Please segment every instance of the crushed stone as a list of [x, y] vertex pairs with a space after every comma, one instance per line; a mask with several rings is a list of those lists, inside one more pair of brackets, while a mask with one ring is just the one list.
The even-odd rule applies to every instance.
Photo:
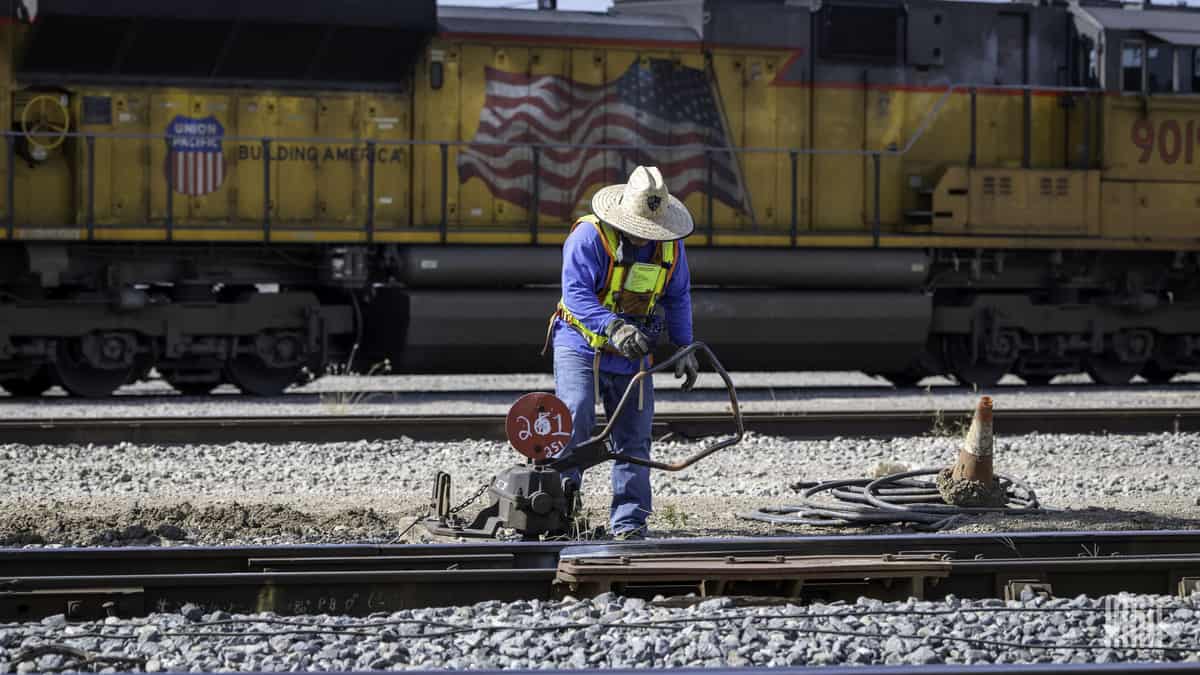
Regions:
[[[423, 541], [424, 530], [408, 526], [427, 510], [432, 477], [440, 469], [454, 476], [452, 503], [463, 501], [495, 473], [520, 459], [504, 444], [484, 441], [424, 442], [405, 439], [333, 443], [52, 446], [0, 445], [0, 544], [8, 546], [258, 544]], [[948, 531], [1200, 528], [1197, 505], [1200, 465], [1193, 461], [1200, 434], [1179, 433], [1134, 436], [1031, 434], [997, 439], [996, 471], [1025, 480], [1048, 510], [1044, 514], [1024, 516], [989, 515], [963, 519]], [[865, 477], [882, 464], [919, 468], [951, 465], [961, 439], [945, 436], [868, 439], [793, 440], [750, 434], [741, 445], [715, 455], [681, 473], [654, 473], [655, 512], [650, 519], [651, 537], [826, 532], [802, 527], [783, 529], [738, 520], [733, 514], [758, 506], [786, 503], [797, 481]], [[584, 505], [590, 522], [604, 522], [611, 496], [607, 466], [593, 468], [584, 478]], [[656, 443], [655, 457], [679, 458], [695, 448], [685, 442]], [[863, 532], [861, 528], [843, 528], [832, 532]], [[467, 508], [467, 514], [484, 505], [482, 501]]]

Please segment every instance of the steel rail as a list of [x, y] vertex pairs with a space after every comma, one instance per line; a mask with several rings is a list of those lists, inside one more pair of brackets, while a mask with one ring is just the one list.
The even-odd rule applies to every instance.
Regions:
[[[974, 534], [833, 536], [645, 541], [582, 545], [565, 542], [530, 542], [475, 544], [196, 548], [0, 549], [0, 620], [33, 620], [59, 613], [77, 619], [177, 610], [187, 603], [234, 612], [273, 611], [283, 614], [330, 613], [358, 615], [416, 607], [459, 605], [489, 600], [546, 599], [568, 592], [585, 593], [617, 589], [627, 594], [649, 597], [665, 591], [662, 584], [645, 585], [647, 577], [667, 572], [683, 596], [689, 587], [719, 577], [725, 579], [722, 593], [832, 599], [868, 594], [889, 599], [908, 597], [906, 585], [876, 584], [888, 569], [904, 568], [914, 575], [913, 592], [928, 597], [952, 593], [960, 597], [993, 598], [1029, 583], [1048, 585], [1056, 596], [1123, 592], [1170, 594], [1194, 590], [1200, 577], [1200, 531], [1147, 531], [1143, 532], [1045, 532]], [[575, 590], [563, 585], [567, 569], [577, 577], [592, 568], [601, 572], [598, 583]], [[830, 574], [829, 560], [850, 558], [851, 575]], [[782, 583], [764, 589], [766, 576]]]
[[[385, 440], [405, 436], [418, 440], [505, 439], [504, 418], [498, 415], [341, 415], [232, 417], [228, 416], [174, 417], [52, 418], [0, 419], [0, 443], [44, 444], [191, 443]], [[793, 438], [888, 437], [924, 435], [970, 423], [970, 412], [913, 411], [832, 411], [767, 413], [743, 412], [745, 431]], [[1164, 408], [1020, 409], [996, 411], [997, 432], [1007, 435], [1029, 433], [1133, 434], [1200, 431], [1200, 407]], [[729, 433], [729, 413], [659, 413], [654, 426], [655, 436], [694, 439]]]
[[1200, 530], [1150, 530], [1142, 531], [1096, 531], [874, 534], [832, 534], [764, 537], [657, 539], [635, 542], [600, 541], [488, 542], [421, 544], [323, 544], [280, 546], [5, 548], [0, 547], [0, 580], [28, 576], [68, 576], [79, 575], [221, 573], [306, 564], [326, 569], [338, 562], [343, 569], [387, 558], [403, 558], [407, 568], [449, 558], [467, 563], [485, 561], [491, 566], [498, 556], [506, 556], [514, 569], [550, 569], [563, 559], [633, 555], [662, 557], [724, 553], [734, 555], [772, 555], [800, 550], [813, 555], [868, 555], [935, 551], [968, 558], [1044, 557], [1063, 556], [1104, 557], [1142, 555], [1183, 555], [1200, 553]]
[[[411, 388], [381, 385], [377, 388], [289, 389], [273, 398], [296, 400], [321, 400], [348, 405], [381, 403], [398, 403], [440, 397], [460, 399], [466, 397], [486, 398], [500, 395], [528, 393], [530, 386], [519, 381], [497, 383], [489, 386], [435, 387], [415, 385]], [[779, 398], [787, 396], [811, 399], [826, 397], [893, 397], [900, 400], [926, 400], [929, 393], [940, 394], [968, 393], [968, 389], [949, 381], [909, 389], [897, 388], [884, 381], [866, 381], [859, 384], [737, 384], [738, 394], [755, 393]], [[1043, 394], [1055, 396], [1108, 393], [1125, 394], [1200, 392], [1200, 382], [1182, 381], [1163, 384], [1136, 383], [1122, 386], [1100, 385], [1088, 382], [1044, 385], [1008, 384], [997, 385], [992, 392], [1006, 394]], [[156, 400], [163, 402], [175, 402], [182, 398], [225, 402], [243, 396], [230, 384], [228, 389], [200, 396], [182, 394], [163, 382], [160, 389], [124, 387], [107, 399], [89, 401], [71, 398], [64, 394], [47, 395], [35, 400], [106, 406], [114, 402]], [[714, 381], [699, 381], [694, 388], [695, 393], [716, 393], [724, 391], [724, 384], [718, 378]], [[679, 395], [677, 389], [661, 388], [656, 391], [656, 400], [673, 399]], [[32, 401], [0, 395], [0, 401], [27, 402]]]
[[[1122, 673], [1153, 675], [1176, 675], [1200, 673], [1200, 664], [1193, 662], [1146, 662], [1056, 664], [1052, 663], [996, 664], [971, 663], [967, 664], [862, 666], [755, 666], [749, 667], [715, 666], [674, 668], [602, 669], [603, 675], [1044, 675], [1062, 673], [1069, 675], [1115, 675]], [[470, 675], [579, 675], [580, 671], [567, 669], [503, 670], [472, 669]], [[445, 675], [445, 671], [427, 671], [411, 670], [408, 675]], [[339, 675], [333, 671], [326, 675]]]

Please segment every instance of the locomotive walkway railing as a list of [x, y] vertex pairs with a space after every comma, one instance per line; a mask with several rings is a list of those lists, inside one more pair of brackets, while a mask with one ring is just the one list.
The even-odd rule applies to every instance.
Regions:
[[[617, 154], [616, 166], [623, 166], [627, 155], [646, 157], [648, 153], [687, 153], [704, 158], [703, 194], [706, 204], [704, 226], [710, 241], [716, 232], [714, 216], [715, 173], [721, 157], [736, 157], [735, 170], [744, 156], [775, 155], [788, 158], [790, 173], [790, 219], [788, 233], [793, 245], [798, 241], [800, 215], [799, 158], [803, 156], [859, 156], [870, 162], [872, 203], [871, 230], [874, 243], [878, 247], [882, 226], [881, 201], [882, 159], [906, 156], [934, 124], [953, 93], [966, 93], [969, 97], [969, 140], [966, 164], [975, 168], [978, 154], [977, 98], [980, 94], [1021, 92], [1023, 106], [1021, 167], [1032, 167], [1032, 97], [1035, 93], [1082, 98], [1084, 108], [1082, 142], [1077, 158], [1065, 151], [1067, 168], [1085, 168], [1092, 165], [1092, 143], [1096, 120], [1092, 101], [1104, 91], [1082, 87], [1052, 87], [1032, 85], [996, 85], [948, 84], [903, 145], [893, 144], [878, 149], [834, 148], [741, 147], [695, 144], [651, 145], [543, 143], [513, 143], [466, 140], [373, 139], [334, 137], [256, 136], [219, 136], [218, 143], [257, 144], [259, 157], [242, 158], [237, 161], [262, 162], [261, 228], [264, 241], [271, 241], [275, 204], [272, 198], [272, 148], [288, 144], [366, 147], [359, 161], [365, 162], [366, 211], [362, 229], [368, 242], [374, 241], [377, 230], [377, 165], [383, 148], [437, 148], [440, 192], [437, 231], [441, 242], [446, 243], [449, 232], [450, 149], [500, 147], [526, 151], [530, 164], [528, 203], [517, 205], [529, 210], [530, 243], [538, 243], [543, 177], [541, 156], [550, 151], [597, 151], [603, 153], [607, 172], [609, 152]], [[195, 138], [176, 134], [140, 134], [97, 132], [31, 132], [9, 131], [4, 133], [6, 148], [6, 204], [4, 226], [8, 239], [13, 239], [18, 222], [16, 183], [18, 148], [39, 145], [36, 139], [45, 138], [54, 142], [54, 147], [68, 139], [83, 142], [84, 184], [84, 216], [87, 240], [96, 239], [96, 141], [162, 141], [167, 147], [164, 158], [170, 168], [178, 150], [170, 149], [174, 140]], [[169, 167], [162, 174], [165, 202], [163, 216], [139, 225], [162, 223], [167, 241], [175, 240], [175, 190]], [[410, 167], [415, 173], [418, 162], [413, 153]]]

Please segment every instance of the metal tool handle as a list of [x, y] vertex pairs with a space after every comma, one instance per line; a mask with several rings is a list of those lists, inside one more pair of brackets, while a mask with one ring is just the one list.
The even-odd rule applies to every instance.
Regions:
[[[711, 350], [704, 343], [696, 341], [678, 350], [671, 357], [648, 369], [642, 370], [633, 376], [623, 395], [603, 429], [595, 436], [571, 449], [571, 456], [560, 462], [552, 462], [551, 466], [557, 469], [572, 467], [585, 469], [608, 460], [615, 460], [667, 471], [679, 471], [718, 451], [739, 443], [744, 435], [744, 425], [734, 385], [727, 372]], [[636, 390], [647, 377], [673, 367], [679, 360], [694, 352], [701, 352], [716, 373], [722, 378], [729, 396], [735, 430], [734, 435], [712, 442], [693, 455], [681, 461], [669, 463], [617, 453], [608, 452], [605, 443]]]

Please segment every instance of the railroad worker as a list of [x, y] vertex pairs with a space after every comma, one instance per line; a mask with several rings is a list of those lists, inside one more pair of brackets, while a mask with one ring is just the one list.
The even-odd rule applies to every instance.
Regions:
[[[671, 342], [680, 349], [693, 341], [689, 270], [682, 240], [694, 230], [694, 221], [682, 201], [670, 195], [658, 168], [638, 166], [625, 183], [601, 188], [591, 200], [593, 214], [578, 219], [564, 244], [561, 277], [562, 297], [548, 327], [553, 341], [556, 394], [570, 408], [574, 429], [568, 446], [557, 456], [562, 457], [593, 434], [597, 400], [610, 415], [636, 372], [647, 367], [664, 324]], [[647, 519], [652, 509], [649, 468], [619, 461], [613, 465], [610, 530], [617, 539], [644, 539]], [[649, 458], [654, 401], [652, 381], [645, 379], [634, 401], [628, 403], [611, 436], [614, 452]], [[687, 355], [675, 366], [676, 379], [686, 377], [682, 389], [690, 391], [697, 377], [698, 365], [695, 355]], [[569, 491], [582, 486], [580, 471], [564, 472], [564, 484], [573, 483]]]

